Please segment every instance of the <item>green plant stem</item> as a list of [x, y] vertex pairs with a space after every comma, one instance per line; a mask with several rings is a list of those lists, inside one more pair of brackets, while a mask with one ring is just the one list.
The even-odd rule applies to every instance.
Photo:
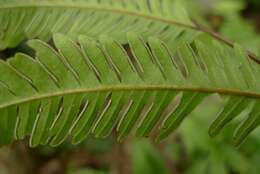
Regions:
[[234, 89], [212, 88], [190, 87], [182, 87], [162, 85], [120, 85], [116, 86], [108, 86], [92, 88], [88, 88], [70, 89], [62, 91], [49, 93], [45, 94], [41, 94], [21, 99], [0, 105], [0, 109], [3, 108], [10, 106], [19, 104], [36, 100], [40, 99], [53, 97], [58, 96], [73, 94], [87, 93], [90, 92], [102, 92], [121, 91], [141, 91], [146, 90], [150, 91], [154, 90], [158, 91], [162, 90], [183, 91], [201, 92], [204, 93], [216, 93], [224, 95], [244, 96], [252, 98], [260, 98], [260, 93], [251, 92], [247, 91], [242, 91], [238, 89]]

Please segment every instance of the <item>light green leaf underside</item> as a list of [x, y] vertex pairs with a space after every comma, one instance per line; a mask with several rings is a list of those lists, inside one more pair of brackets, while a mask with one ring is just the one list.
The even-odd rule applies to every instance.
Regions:
[[248, 116], [235, 132], [234, 139], [236, 145], [240, 144], [250, 132], [254, 130], [260, 122], [259, 117], [260, 94], [259, 89], [259, 65], [247, 58], [243, 49], [237, 44], [234, 49], [223, 46], [216, 42], [206, 45], [198, 41], [194, 42], [190, 45], [182, 44], [172, 52], [171, 46], [153, 37], [148, 38], [148, 43], [144, 42], [141, 36], [131, 32], [126, 37], [130, 46], [124, 48], [116, 41], [104, 35], [100, 36], [99, 41], [86, 36], [80, 36], [77, 43], [65, 36], [60, 34], [54, 35], [55, 48], [39, 40], [30, 40], [28, 44], [36, 51], [35, 58], [19, 53], [6, 61], [0, 61], [0, 124], [1, 144], [8, 144], [14, 139], [22, 139], [26, 136], [30, 135], [30, 143], [33, 147], [42, 144], [49, 144], [53, 146], [57, 146], [69, 137], [74, 144], [82, 141], [88, 136], [94, 136], [100, 138], [107, 137], [114, 129], [120, 141], [132, 132], [141, 137], [156, 135], [158, 141], [165, 138], [178, 128], [181, 123], [200, 103], [206, 97], [211, 94], [223, 95], [227, 102], [223, 106], [216, 119], [210, 128], [210, 135], [215, 136], [228, 123], [245, 110], [249, 110]]
[[172, 0], [90, 0], [31, 0], [0, 0], [0, 50], [10, 47], [15, 47], [22, 41], [26, 39], [39, 38], [46, 41], [50, 39], [53, 33], [62, 33], [76, 40], [80, 34], [96, 37], [100, 34], [106, 34], [114, 38], [121, 43], [126, 43], [125, 33], [130, 31], [135, 32], [141, 35], [145, 38], [149, 36], [157, 36], [168, 43], [176, 45], [184, 41], [180, 39], [180, 35], [186, 41], [191, 41], [200, 32], [193, 30], [194, 26], [189, 19], [181, 4]]

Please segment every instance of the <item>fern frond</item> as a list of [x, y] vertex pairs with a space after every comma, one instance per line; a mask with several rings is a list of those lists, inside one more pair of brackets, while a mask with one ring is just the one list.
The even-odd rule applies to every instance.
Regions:
[[14, 47], [22, 41], [27, 38], [31, 39], [36, 38], [47, 41], [51, 38], [52, 33], [63, 33], [75, 39], [81, 34], [92, 36], [97, 38], [100, 34], [107, 34], [121, 42], [126, 42], [125, 33], [129, 31], [135, 32], [141, 35], [145, 38], [149, 36], [157, 36], [163, 40], [177, 45], [176, 38], [185, 35], [186, 41], [191, 41], [198, 33], [198, 31], [193, 30], [194, 26], [188, 17], [187, 13], [179, 3], [173, 3], [173, 0], [167, 0], [163, 1], [157, 0], [85, 0], [37, 0], [14, 0], [8, 1], [0, 0], [0, 50], [10, 47]]
[[171, 46], [153, 37], [148, 38], [148, 43], [143, 42], [142, 38], [133, 33], [127, 33], [127, 38], [130, 48], [125, 49], [116, 41], [106, 36], [101, 36], [98, 41], [85, 36], [80, 36], [77, 43], [65, 36], [57, 33], [54, 37], [55, 48], [39, 40], [32, 40], [28, 43], [36, 52], [35, 59], [27, 55], [19, 53], [6, 61], [0, 61], [0, 110], [1, 116], [0, 120], [1, 144], [9, 144], [14, 139], [22, 139], [29, 134], [31, 147], [41, 144], [59, 145], [69, 136], [74, 144], [82, 141], [89, 135], [102, 138], [108, 136], [115, 127], [119, 141], [127, 136], [133, 129], [139, 137], [148, 136], [155, 132], [158, 140], [165, 138], [178, 127], [183, 120], [197, 107], [204, 98], [211, 94], [219, 94], [228, 100], [223, 107], [210, 129], [210, 135], [216, 135], [228, 123], [246, 109], [250, 111], [248, 116], [235, 133], [234, 138], [236, 145], [240, 144], [250, 132], [254, 130], [260, 122], [259, 111], [260, 98], [259, 85], [259, 65], [249, 59], [241, 47], [236, 45], [234, 49], [228, 48], [217, 43], [210, 45], [206, 45], [198, 41], [193, 43], [192, 46], [184, 44], [179, 46], [176, 52], [171, 51]]

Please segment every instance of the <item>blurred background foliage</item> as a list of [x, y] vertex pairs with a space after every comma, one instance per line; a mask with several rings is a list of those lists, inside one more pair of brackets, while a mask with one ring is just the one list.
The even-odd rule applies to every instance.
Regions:
[[[27, 141], [21, 142], [15, 142], [11, 145], [0, 149], [0, 174], [89, 174], [108, 174], [112, 173], [129, 174], [202, 174], [260, 174], [260, 129], [256, 130], [247, 140], [245, 143], [238, 148], [234, 148], [228, 140], [231, 136], [231, 132], [227, 128], [218, 138], [210, 138], [207, 132], [208, 126], [219, 111], [221, 104], [220, 99], [216, 96], [212, 96], [203, 102], [184, 122], [179, 130], [166, 140], [160, 143], [157, 143], [142, 139], [129, 138], [122, 143], [118, 143], [114, 135], [104, 140], [88, 139], [82, 144], [75, 146], [65, 143], [58, 148], [40, 147], [33, 149], [28, 148]], [[253, 52], [257, 54], [257, 50], [260, 46], [260, 0], [182, 0], [195, 22], [201, 25], [209, 27], [225, 36], [225, 37], [242, 45]], [[20, 45], [14, 51], [26, 49], [25, 45]], [[0, 57], [5, 57], [9, 54], [10, 51], [0, 53]], [[237, 123], [234, 123], [229, 126], [230, 130]]]

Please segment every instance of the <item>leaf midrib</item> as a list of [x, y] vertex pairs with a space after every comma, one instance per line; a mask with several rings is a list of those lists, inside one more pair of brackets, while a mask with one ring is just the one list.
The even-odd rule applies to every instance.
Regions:
[[70, 89], [48, 93], [43, 94], [35, 95], [31, 97], [24, 97], [23, 99], [19, 99], [11, 102], [7, 102], [1, 105], [0, 104], [0, 109], [2, 109], [11, 106], [17, 105], [28, 102], [31, 102], [35, 100], [39, 100], [43, 99], [50, 98], [57, 96], [62, 96], [72, 94], [76, 94], [92, 92], [106, 92], [127, 91], [144, 91], [142, 90], [151, 91], [159, 91], [163, 90], [182, 91], [199, 92], [204, 93], [213, 93], [211, 94], [217, 93], [223, 95], [242, 96], [252, 98], [260, 98], [260, 93], [253, 92], [247, 91], [242, 91], [237, 89], [217, 88], [192, 87], [182, 87], [170, 85], [114, 85], [112, 86], [106, 86], [90, 88], [84, 88]]

